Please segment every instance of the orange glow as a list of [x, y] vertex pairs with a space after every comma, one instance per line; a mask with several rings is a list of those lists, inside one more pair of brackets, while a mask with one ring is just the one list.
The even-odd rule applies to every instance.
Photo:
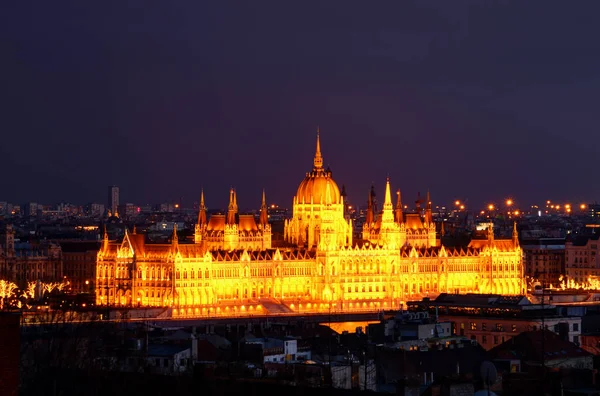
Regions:
[[464, 205], [460, 205], [460, 209], [463, 210], [465, 209], [465, 206]]
[[459, 206], [460, 205], [460, 201], [458, 200], [456, 200], [455, 203], [456, 206]]
[[511, 206], [513, 204], [513, 200], [512, 199], [508, 199], [507, 198], [506, 203], [507, 206]]
[[[229, 317], [271, 314], [278, 315], [354, 312], [374, 312], [384, 309], [397, 309], [403, 302], [436, 296], [441, 293], [496, 293], [504, 295], [520, 295], [524, 288], [522, 252], [517, 240], [510, 238], [499, 240], [490, 232], [487, 238], [472, 240], [467, 250], [443, 245], [428, 203], [424, 216], [414, 212], [396, 210], [396, 202], [392, 202], [391, 181], [387, 179], [379, 219], [363, 224], [360, 243], [355, 242], [353, 222], [346, 217], [346, 207], [330, 172], [323, 169], [323, 159], [318, 142], [312, 171], [304, 178], [292, 200], [292, 218], [285, 220], [282, 239], [287, 243], [272, 247], [271, 225], [264, 222], [256, 223], [254, 215], [238, 214], [235, 191], [231, 191], [227, 214], [213, 214], [210, 219], [200, 216], [194, 228], [194, 241], [179, 240], [175, 229], [168, 243], [146, 244], [145, 240], [126, 233], [121, 241], [110, 241], [104, 238], [96, 260], [96, 302], [112, 306], [127, 306], [136, 305], [143, 307], [172, 307], [172, 317]], [[457, 208], [464, 209], [466, 205], [457, 200]]]
[[587, 207], [587, 205], [585, 204], [580, 204], [580, 208], [581, 210], [585, 210]]

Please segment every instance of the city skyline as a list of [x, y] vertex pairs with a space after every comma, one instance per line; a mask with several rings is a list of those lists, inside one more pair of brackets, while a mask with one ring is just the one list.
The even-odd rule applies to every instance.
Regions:
[[294, 8], [290, 5], [238, 4], [234, 13], [225, 3], [158, 8], [111, 9], [110, 5], [39, 4], [36, 9], [13, 3], [0, 30], [9, 42], [2, 82], [6, 88], [1, 96], [5, 113], [0, 126], [7, 133], [1, 149], [0, 166], [9, 170], [0, 191], [0, 198], [11, 202], [102, 201], [107, 185], [120, 185], [124, 202], [196, 201], [202, 187], [216, 206], [225, 201], [229, 186], [237, 187], [242, 205], [257, 206], [263, 187], [273, 202], [291, 207], [290, 197], [311, 164], [306, 159], [311, 152], [317, 124], [321, 127], [325, 161], [354, 202], [364, 202], [373, 181], [381, 195], [387, 174], [407, 198], [431, 191], [433, 202], [451, 202], [458, 198], [481, 205], [509, 196], [527, 204], [552, 199], [564, 202], [595, 202], [600, 190], [585, 175], [595, 166], [594, 132], [599, 120], [593, 104], [599, 84], [598, 30], [589, 7], [548, 2], [543, 9], [531, 4], [506, 4], [496, 7], [472, 4], [395, 4], [391, 8], [320, 5]]

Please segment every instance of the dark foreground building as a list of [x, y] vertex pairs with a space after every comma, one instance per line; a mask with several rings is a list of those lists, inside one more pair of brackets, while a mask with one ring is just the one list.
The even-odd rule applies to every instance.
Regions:
[[0, 312], [0, 395], [5, 396], [14, 396], [18, 395], [19, 377], [20, 331], [20, 314], [9, 312]]

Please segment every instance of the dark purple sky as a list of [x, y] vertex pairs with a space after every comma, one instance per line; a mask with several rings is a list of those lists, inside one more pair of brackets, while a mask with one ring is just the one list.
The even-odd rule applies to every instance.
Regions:
[[600, 1], [521, 1], [507, 2], [405, 1], [387, 2], [191, 1], [164, 2], [134, 1], [95, 2], [79, 1], [4, 1], [0, 7], [0, 167], [3, 171], [0, 200], [54, 202], [105, 202], [108, 184], [120, 185], [122, 201], [141, 203], [182, 199], [191, 205], [203, 185], [209, 207], [226, 206], [229, 186], [237, 187], [240, 207], [257, 207], [263, 186], [270, 200], [288, 206], [304, 174], [311, 169], [316, 127], [320, 124], [325, 164], [330, 164], [338, 185], [346, 184], [351, 200], [362, 204], [373, 180], [381, 197], [388, 172], [394, 189], [401, 187], [405, 201], [413, 200], [418, 191], [431, 190], [433, 203], [468, 198], [473, 205], [512, 196], [521, 205], [543, 200], [593, 201], [600, 198], [600, 184], [595, 176], [598, 165], [600, 70]]

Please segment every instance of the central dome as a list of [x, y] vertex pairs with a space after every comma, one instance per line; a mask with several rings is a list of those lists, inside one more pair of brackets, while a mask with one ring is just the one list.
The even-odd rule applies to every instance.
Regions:
[[307, 174], [303, 181], [299, 185], [296, 196], [298, 203], [302, 203], [311, 204], [311, 199], [314, 204], [326, 203], [327, 199], [327, 186], [329, 185], [329, 192], [332, 204], [339, 204], [341, 200], [340, 190], [331, 176], [331, 170], [323, 170], [323, 161], [320, 149], [320, 141], [319, 132], [317, 132], [317, 140], [316, 151], [314, 159], [314, 166], [313, 171]]
[[311, 199], [314, 204], [319, 204], [322, 202], [326, 202], [327, 194], [327, 184], [329, 184], [331, 200], [331, 203], [336, 204], [340, 203], [340, 191], [336, 183], [331, 177], [331, 172], [321, 170], [319, 173], [314, 171], [308, 174], [300, 184], [298, 188], [296, 196], [299, 203], [311, 203]]

